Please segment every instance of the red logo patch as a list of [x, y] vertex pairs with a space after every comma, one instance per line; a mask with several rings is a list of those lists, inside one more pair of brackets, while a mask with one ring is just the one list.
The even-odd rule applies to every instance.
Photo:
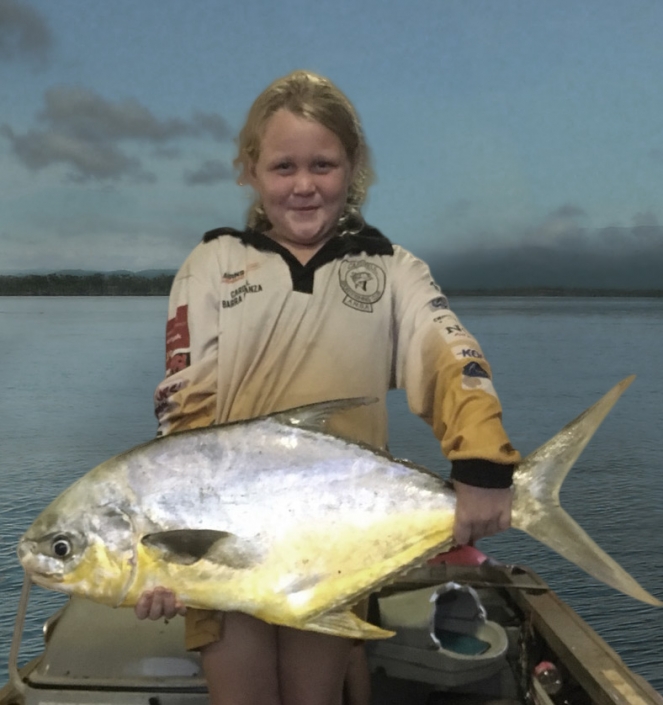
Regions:
[[167, 321], [166, 330], [166, 377], [189, 366], [190, 362], [190, 336], [188, 326], [188, 306], [184, 305], [177, 308], [175, 316]]

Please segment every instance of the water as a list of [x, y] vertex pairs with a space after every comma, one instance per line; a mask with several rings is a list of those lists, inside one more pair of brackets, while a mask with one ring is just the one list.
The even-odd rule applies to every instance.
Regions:
[[[663, 299], [577, 299], [461, 298], [451, 302], [465, 325], [477, 335], [494, 369], [496, 385], [505, 409], [504, 421], [515, 445], [525, 454], [538, 446], [625, 376], [634, 373], [639, 376], [613, 410], [579, 460], [562, 489], [562, 503], [583, 527], [652, 593], [663, 596], [659, 578], [663, 573], [663, 471], [663, 439], [660, 428], [663, 381]], [[0, 406], [0, 594], [5, 611], [0, 616], [0, 685], [7, 680], [6, 664], [22, 576], [15, 554], [16, 540], [42, 508], [74, 480], [99, 462], [155, 435], [151, 395], [162, 374], [166, 298], [0, 298], [0, 364], [3, 371], [3, 391]], [[502, 561], [529, 564], [598, 631], [632, 668], [663, 693], [663, 610], [643, 605], [600, 584], [526, 536], [512, 531], [480, 542], [480, 548]], [[448, 466], [427, 426], [408, 412], [403, 393], [395, 392], [390, 400], [390, 444], [392, 452], [446, 473]], [[65, 599], [61, 596], [34, 587], [21, 661], [39, 652], [43, 620]]]

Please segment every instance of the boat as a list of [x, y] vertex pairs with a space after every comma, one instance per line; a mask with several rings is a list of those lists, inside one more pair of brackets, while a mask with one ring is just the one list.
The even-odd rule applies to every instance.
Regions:
[[[367, 643], [373, 705], [663, 705], [663, 696], [625, 665], [617, 653], [535, 573], [526, 567], [499, 564], [469, 546], [441, 555], [370, 597], [369, 620], [396, 633], [391, 638]], [[9, 661], [9, 682], [0, 689], [0, 705], [205, 705], [208, 700], [198, 654], [184, 650], [184, 620], [137, 621], [131, 609], [114, 609], [74, 596], [44, 623], [44, 651], [19, 669], [17, 661], [31, 585], [26, 578], [18, 610]]]

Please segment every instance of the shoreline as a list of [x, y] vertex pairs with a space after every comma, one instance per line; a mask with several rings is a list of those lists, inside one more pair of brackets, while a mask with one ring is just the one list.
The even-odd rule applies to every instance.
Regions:
[[[30, 297], [43, 296], [168, 296], [175, 273], [161, 273], [151, 276], [144, 276], [127, 273], [62, 274], [53, 273], [44, 275], [0, 275], [0, 297], [21, 296]], [[451, 298], [462, 297], [539, 297], [560, 298], [565, 297], [588, 298], [663, 298], [663, 289], [644, 288], [640, 289], [611, 287], [607, 288], [567, 286], [513, 286], [509, 287], [474, 288], [454, 288], [444, 289], [445, 295]]]

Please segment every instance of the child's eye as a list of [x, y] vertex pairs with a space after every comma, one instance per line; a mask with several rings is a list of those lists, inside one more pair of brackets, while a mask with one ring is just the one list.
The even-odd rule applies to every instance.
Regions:
[[335, 167], [332, 161], [326, 160], [321, 159], [314, 162], [313, 166], [314, 170], [318, 173], [326, 173]]
[[273, 165], [273, 170], [274, 170], [280, 173], [282, 172], [286, 172], [290, 171], [293, 167], [293, 163], [283, 160], [285, 161], [278, 162]]

